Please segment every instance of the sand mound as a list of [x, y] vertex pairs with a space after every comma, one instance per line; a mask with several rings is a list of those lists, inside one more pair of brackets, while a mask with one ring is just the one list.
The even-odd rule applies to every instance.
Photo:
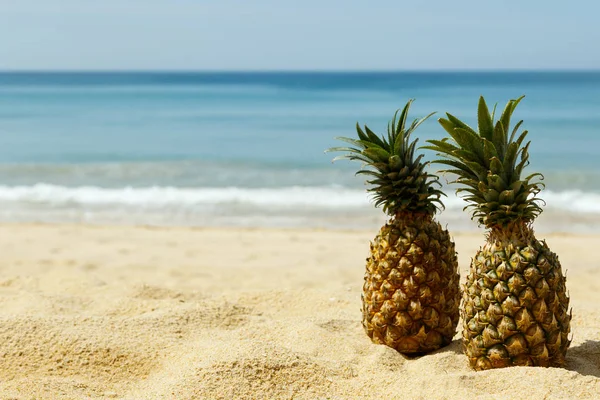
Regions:
[[[592, 248], [597, 237], [549, 236], [548, 241], [567, 268], [574, 315], [572, 328], [574, 337], [565, 368], [512, 368], [475, 373], [469, 369], [457, 334], [453, 344], [424, 357], [408, 358], [387, 347], [371, 344], [360, 324], [360, 294], [368, 233], [312, 231], [156, 229], [146, 228], [18, 225], [0, 228], [0, 399], [345, 399], [394, 398], [401, 399], [442, 398], [450, 399], [545, 398], [600, 398], [600, 286], [595, 279], [600, 266], [581, 249]], [[468, 259], [483, 240], [478, 236], [457, 236], [463, 271], [468, 267]]]

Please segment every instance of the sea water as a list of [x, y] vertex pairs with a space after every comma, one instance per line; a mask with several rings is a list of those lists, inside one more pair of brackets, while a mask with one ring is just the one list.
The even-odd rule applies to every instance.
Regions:
[[[421, 145], [428, 139], [439, 139], [446, 134], [435, 120], [448, 112], [476, 127], [477, 98], [483, 94], [491, 107], [497, 102], [499, 114], [508, 100], [527, 95], [513, 115], [513, 122], [524, 119], [523, 127], [529, 131], [531, 162], [524, 173], [542, 172], [546, 188], [539, 196], [545, 201], [544, 212], [536, 226], [546, 231], [600, 232], [600, 72], [530, 72], [257, 73], [0, 73], [0, 222], [22, 221], [211, 226], [266, 226], [374, 229], [386, 220], [382, 210], [374, 209], [362, 177], [353, 175], [361, 164], [345, 161], [330, 163], [335, 154], [324, 154], [325, 148], [340, 145], [335, 136], [355, 136], [357, 122], [383, 135], [394, 112], [410, 99], [415, 99], [409, 116], [410, 120], [438, 111], [415, 134]], [[479, 229], [463, 209], [465, 203], [454, 194], [455, 186], [446, 184], [453, 176], [443, 176], [446, 208], [437, 217], [452, 229], [469, 230]], [[434, 158], [433, 152], [422, 150], [427, 160]], [[428, 169], [434, 173], [439, 167], [433, 163]]]

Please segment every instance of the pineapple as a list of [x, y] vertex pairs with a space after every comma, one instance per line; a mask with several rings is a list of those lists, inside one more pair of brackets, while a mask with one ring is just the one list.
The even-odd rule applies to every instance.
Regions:
[[474, 219], [487, 228], [486, 242], [472, 260], [469, 273], [463, 289], [463, 304], [461, 308], [463, 345], [471, 367], [476, 370], [517, 366], [564, 366], [569, 337], [571, 316], [564, 278], [557, 255], [551, 251], [545, 242], [536, 239], [532, 225], [535, 218], [542, 212], [537, 195], [543, 189], [542, 174], [536, 173], [522, 178], [521, 174], [529, 162], [529, 142], [523, 145], [527, 131], [517, 134], [523, 121], [518, 122], [509, 132], [511, 115], [523, 97], [509, 101], [498, 121], [494, 122], [494, 112], [490, 113], [483, 97], [478, 102], [478, 132], [450, 114], [438, 120], [451, 137], [440, 140], [430, 140], [427, 148], [437, 151], [441, 159], [435, 161], [451, 168], [441, 172], [454, 173], [457, 177], [455, 182], [462, 186], [457, 192], [467, 193], [464, 198], [469, 204]]
[[443, 193], [433, 185], [439, 185], [438, 178], [425, 172], [426, 163], [421, 161], [422, 155], [414, 158], [417, 140], [410, 141], [410, 134], [431, 115], [413, 122], [406, 128], [406, 119], [412, 100], [406, 104], [397, 120], [398, 110], [389, 125], [387, 138], [379, 137], [366, 126], [364, 132], [357, 123], [358, 139], [337, 138], [354, 146], [330, 148], [326, 151], [341, 151], [347, 153], [333, 159], [361, 160], [365, 166], [356, 174], [365, 174], [374, 177], [368, 183], [372, 185], [368, 190], [373, 193], [376, 208], [381, 205], [390, 218], [370, 245], [370, 255], [367, 259], [362, 296], [362, 325], [374, 343], [387, 345], [404, 354], [417, 354], [433, 351], [450, 343], [456, 331], [459, 317], [460, 290], [457, 258], [454, 244], [449, 235], [433, 217], [439, 205], [443, 206], [439, 198]]

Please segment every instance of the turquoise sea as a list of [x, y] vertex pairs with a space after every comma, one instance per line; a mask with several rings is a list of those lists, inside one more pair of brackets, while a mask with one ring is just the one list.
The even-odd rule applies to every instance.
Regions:
[[[323, 150], [337, 144], [334, 136], [353, 136], [356, 121], [382, 134], [395, 110], [414, 97], [411, 120], [437, 110], [439, 117], [445, 110], [474, 125], [479, 94], [502, 109], [507, 100], [526, 94], [513, 119], [522, 120], [532, 142], [530, 172], [543, 172], [547, 187], [541, 196], [547, 203], [537, 226], [544, 231], [600, 232], [600, 72], [484, 72], [290, 73], [0, 73], [0, 222], [25, 221], [214, 226], [297, 226], [376, 229], [386, 218], [370, 204], [363, 182], [352, 173], [360, 166], [346, 161], [331, 163], [332, 154], [324, 154]], [[446, 209], [438, 217], [452, 229], [478, 229], [462, 210], [464, 203], [454, 195], [453, 187], [447, 187]], [[445, 135], [433, 117], [416, 132], [421, 141]]]

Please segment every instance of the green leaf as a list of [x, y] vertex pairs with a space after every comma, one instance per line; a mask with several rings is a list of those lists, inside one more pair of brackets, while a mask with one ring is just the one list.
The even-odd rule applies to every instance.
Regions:
[[392, 155], [391, 157], [390, 155], [388, 162], [391, 168], [395, 170], [403, 167], [403, 160], [397, 155]]
[[354, 148], [346, 147], [332, 147], [325, 150], [325, 153], [334, 152], [348, 152], [362, 154], [362, 150]]
[[505, 172], [505, 170], [501, 161], [496, 157], [492, 157], [490, 160], [490, 169], [491, 173], [502, 176], [504, 176]]
[[413, 163], [413, 171], [415, 171], [416, 167], [416, 165], [420, 164], [422, 159], [424, 155], [422, 154], [421, 154], [417, 156]]
[[486, 139], [483, 139], [483, 152], [485, 160], [487, 160], [489, 165], [490, 160], [494, 157], [498, 157], [498, 153], [495, 146], [494, 147], [494, 143]]
[[[369, 141], [369, 138], [361, 128], [358, 122], [356, 124], [357, 135], [358, 134], [360, 140], [367, 141]], [[343, 139], [339, 138], [337, 138], [341, 140]]]
[[392, 133], [391, 127], [389, 121], [387, 131], [388, 142], [390, 143], [390, 149], [393, 149], [394, 147], [394, 136]]
[[382, 148], [389, 148], [389, 144], [384, 140], [382, 139], [372, 131], [365, 124], [365, 130], [370, 140], [369, 141], [374, 144]]
[[457, 128], [450, 134], [463, 150], [467, 151], [475, 155], [478, 160], [484, 165], [487, 165], [487, 161], [484, 156], [483, 151], [483, 147], [482, 138], [478, 136], [473, 134], [469, 131], [465, 129], [461, 128]]
[[457, 169], [458, 170], [463, 171], [465, 174], [465, 178], [474, 179], [479, 179], [478, 175], [466, 165], [465, 164], [455, 160], [435, 160], [434, 163], [439, 164], [447, 165]]
[[405, 141], [400, 138], [399, 139], [401, 140], [396, 140], [394, 144], [393, 151], [393, 153], [397, 155], [401, 155], [404, 153], [405, 149]]
[[494, 129], [492, 141], [497, 149], [499, 159], [503, 159], [506, 151], [507, 140], [507, 136], [505, 130], [501, 121], [498, 121], [495, 126]]
[[425, 149], [427, 149], [435, 151], [444, 153], [449, 155], [453, 155], [455, 151], [459, 149], [459, 148], [451, 144], [447, 141], [443, 140], [427, 140], [427, 142], [432, 144], [432, 146], [424, 146], [420, 148]]
[[448, 113], [446, 113], [447, 116], [450, 122], [455, 125], [455, 127], [464, 129], [477, 136], [478, 136], [478, 133], [473, 130], [472, 128], [460, 120], [452, 115]]
[[515, 126], [513, 130], [510, 138], [508, 142], [512, 142], [516, 134], [516, 133], [522, 124], [523, 122], [523, 120], [520, 120]]
[[378, 148], [370, 148], [363, 150], [362, 154], [366, 156], [374, 161], [378, 161], [387, 163], [390, 156], [390, 154], [386, 151], [382, 149]]
[[456, 127], [453, 123], [448, 120], [443, 118], [439, 118], [438, 121], [443, 128], [449, 133], [453, 132]]
[[363, 149], [367, 147], [364, 143], [364, 141], [346, 137], [335, 137], [336, 140], [342, 141], [353, 145], [360, 148], [364, 148]]
[[512, 142], [508, 144], [507, 151], [505, 157], [503, 161], [503, 168], [507, 176], [507, 180], [512, 180], [512, 172], [514, 171], [515, 161], [516, 160], [519, 146], [516, 142]]
[[499, 175], [495, 174], [491, 174], [487, 176], [488, 185], [492, 188], [499, 192], [505, 190], [508, 186], [507, 182]]
[[514, 192], [518, 194], [520, 193], [523, 186], [523, 182], [518, 180], [514, 182], [513, 182], [511, 186], [510, 187], [511, 190], [516, 191]]
[[471, 162], [475, 162], [481, 166], [482, 166], [481, 160], [474, 154], [468, 151], [461, 148], [459, 148], [456, 152], [454, 158], [459, 160], [465, 162], [465, 163], [469, 161]]
[[510, 190], [505, 190], [500, 193], [499, 200], [500, 203], [505, 205], [509, 205], [513, 204], [515, 199], [515, 195], [514, 191]]
[[[405, 160], [405, 164], [409, 164], [414, 157], [415, 148], [418, 141], [418, 139], [416, 139], [412, 142], [411, 142], [406, 151], [405, 157], [404, 162]], [[420, 158], [419, 159], [423, 156], [422, 155], [418, 157]]]
[[371, 170], [360, 170], [356, 172], [355, 175], [368, 175], [373, 176], [377, 178], [380, 178], [380, 174], [378, 172]]
[[392, 119], [391, 124], [391, 132], [395, 134], [397, 130], [396, 129], [396, 125], [397, 115], [399, 111], [399, 110], [400, 109], [396, 110]]
[[401, 177], [405, 177], [408, 176], [409, 171], [409, 167], [405, 165], [399, 172]]
[[[395, 149], [397, 144], [402, 142], [403, 138], [403, 125], [402, 118], [407, 118], [401, 114], [399, 122], [397, 119], [398, 114], [401, 110], [397, 109], [394, 114], [393, 118], [391, 122], [391, 130], [388, 126], [388, 136], [389, 144], [391, 149]], [[402, 113], [404, 114], [406, 110], [406, 105]]]
[[524, 147], [519, 150], [519, 151], [521, 155], [521, 160], [517, 165], [515, 168], [515, 179], [519, 179], [523, 169], [529, 164], [528, 159], [529, 158], [528, 149], [531, 142], [528, 142]]
[[404, 129], [408, 115], [408, 112], [413, 101], [413, 99], [410, 99], [404, 107], [401, 113], [398, 123], [398, 130], [400, 130]]
[[478, 123], [479, 135], [484, 138], [489, 140], [493, 140], [493, 122], [490, 113], [483, 96], [480, 96], [479, 100], [478, 109]]
[[499, 193], [497, 190], [491, 189], [486, 190], [488, 191], [483, 192], [483, 198], [484, 198], [486, 202], [495, 202], [499, 200]]
[[467, 192], [476, 197], [482, 198], [483, 199], [482, 193], [479, 190], [470, 188], [460, 188], [455, 191], [458, 193]]
[[484, 179], [487, 175], [488, 170], [479, 164], [480, 163], [475, 162], [465, 161], [465, 163], [477, 176], [480, 180]]
[[334, 157], [332, 160], [332, 164], [336, 161], [345, 159], [352, 160], [357, 160], [361, 161], [366, 164], [372, 164], [372, 160], [369, 159], [361, 155], [355, 155], [343, 154], [345, 155], [341, 155]]
[[528, 182], [529, 181], [535, 177], [540, 177], [540, 180], [542, 180], [544, 179], [544, 175], [540, 173], [533, 173], [525, 178], [524, 181]]
[[409, 134], [413, 131], [424, 122], [432, 116], [436, 114], [436, 112], [433, 112], [420, 119], [414, 121], [410, 128], [408, 129], [409, 133]]
[[519, 147], [527, 135], [528, 133], [528, 131], [526, 130], [524, 130], [515, 142]]
[[506, 135], [508, 135], [508, 131], [510, 124], [510, 120], [513, 113], [515, 109], [520, 102], [525, 96], [524, 95], [514, 100], [510, 100], [507, 104], [500, 118], [504, 127]]

